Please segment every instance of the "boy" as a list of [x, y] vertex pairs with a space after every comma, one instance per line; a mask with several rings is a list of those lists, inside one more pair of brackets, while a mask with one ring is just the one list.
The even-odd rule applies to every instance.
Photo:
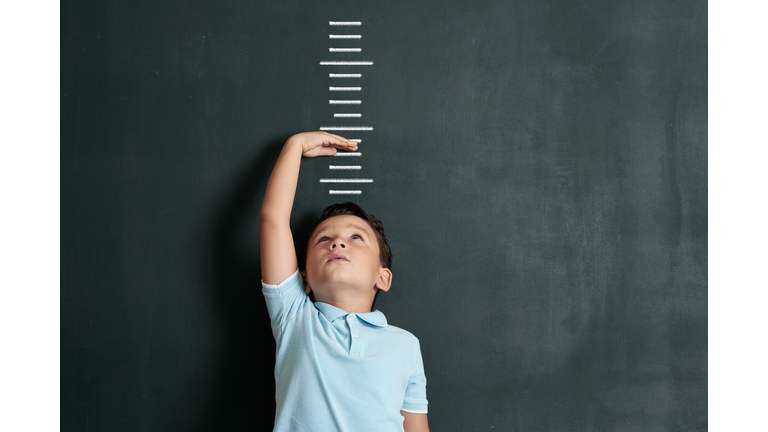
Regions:
[[417, 432], [428, 431], [426, 385], [418, 340], [407, 331], [388, 325], [383, 313], [371, 309], [378, 290], [388, 291], [392, 281], [390, 266], [391, 254], [379, 220], [351, 203], [330, 207], [324, 211], [320, 222], [308, 235], [305, 272], [300, 274], [289, 222], [298, 178], [301, 158], [335, 154], [339, 150], [357, 150], [357, 143], [323, 132], [296, 134], [285, 143], [268, 182], [261, 212], [260, 239], [263, 293], [265, 297], [277, 346], [275, 373], [277, 406], [274, 431], [394, 431]]

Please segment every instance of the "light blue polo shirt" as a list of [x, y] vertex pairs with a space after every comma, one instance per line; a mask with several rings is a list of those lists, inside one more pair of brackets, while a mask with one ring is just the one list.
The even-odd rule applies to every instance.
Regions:
[[274, 431], [298, 432], [305, 431], [403, 431], [403, 418], [399, 411], [427, 413], [426, 382], [418, 339], [407, 331], [387, 324], [384, 314], [378, 311], [359, 314], [350, 314], [329, 304], [319, 302], [313, 303], [303, 290], [301, 276], [298, 271], [279, 285], [262, 284], [276, 345], [276, 359], [275, 372], [277, 406]]

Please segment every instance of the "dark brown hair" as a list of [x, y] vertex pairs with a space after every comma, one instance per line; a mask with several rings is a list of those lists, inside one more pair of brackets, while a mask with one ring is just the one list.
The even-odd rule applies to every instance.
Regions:
[[[376, 237], [380, 254], [380, 263], [383, 268], [391, 269], [392, 261], [392, 253], [385, 234], [383, 225], [379, 218], [374, 215], [367, 212], [358, 205], [351, 202], [346, 202], [338, 204], [332, 204], [323, 210], [318, 220], [308, 231], [304, 239], [300, 263], [306, 269], [306, 253], [309, 243], [314, 232], [321, 223], [326, 220], [333, 217], [347, 215], [355, 216], [365, 221], [370, 226]], [[374, 297], [374, 305], [376, 299]], [[379, 292], [376, 295], [377, 298]]]

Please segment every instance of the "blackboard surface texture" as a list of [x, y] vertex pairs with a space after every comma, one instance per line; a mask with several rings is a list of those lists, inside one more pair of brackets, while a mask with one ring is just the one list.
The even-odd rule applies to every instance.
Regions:
[[429, 420], [432, 431], [706, 431], [707, 416], [707, 2], [683, 0], [632, 0], [262, 1], [72, 1], [61, 2], [61, 431], [268, 431], [274, 420], [274, 345], [260, 287], [258, 214], [266, 182], [284, 141], [294, 133], [322, 128], [360, 141], [359, 155], [304, 159], [291, 224], [299, 237], [327, 204], [354, 201], [383, 219], [393, 251], [393, 287], [376, 302], [391, 324], [407, 329], [420, 339], [428, 382]]

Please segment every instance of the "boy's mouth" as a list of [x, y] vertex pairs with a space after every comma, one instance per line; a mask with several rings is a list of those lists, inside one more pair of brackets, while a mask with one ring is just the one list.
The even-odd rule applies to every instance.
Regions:
[[337, 253], [332, 255], [331, 255], [327, 262], [348, 261], [346, 262], [350, 261], [343, 254]]

